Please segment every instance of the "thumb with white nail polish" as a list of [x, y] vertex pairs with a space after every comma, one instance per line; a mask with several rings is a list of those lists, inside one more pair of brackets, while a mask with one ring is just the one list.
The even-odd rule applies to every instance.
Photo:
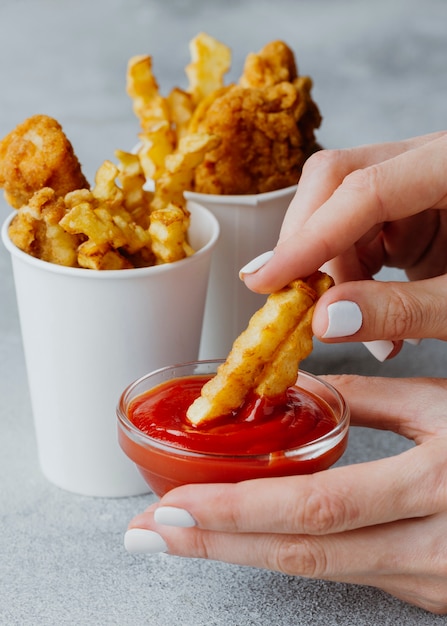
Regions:
[[360, 307], [354, 302], [346, 300], [342, 300], [331, 303], [327, 307], [327, 313], [328, 321], [326, 330], [322, 336], [323, 339], [337, 338], [349, 336], [353, 335], [359, 331], [362, 325], [363, 318]]
[[316, 337], [324, 342], [349, 341], [363, 342], [373, 355], [381, 361], [398, 353], [404, 340], [414, 345], [422, 338], [430, 338], [447, 339], [447, 312], [443, 295], [445, 291], [445, 276], [419, 281], [403, 282], [389, 282], [372, 280], [348, 282], [337, 285], [324, 294], [316, 304], [313, 319], [313, 331]]
[[[322, 336], [322, 339], [346, 338], [356, 334], [362, 328], [363, 318], [361, 310], [358, 304], [354, 302], [346, 300], [330, 303], [327, 307], [327, 315], [328, 321], [326, 330]], [[394, 351], [394, 342], [385, 340], [374, 340], [376, 341], [363, 342], [365, 346], [376, 359], [382, 362]]]

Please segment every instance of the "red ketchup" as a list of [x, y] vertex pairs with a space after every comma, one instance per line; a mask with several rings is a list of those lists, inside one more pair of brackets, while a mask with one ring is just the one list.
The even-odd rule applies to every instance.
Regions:
[[186, 416], [187, 409], [200, 394], [201, 388], [211, 375], [196, 375], [167, 381], [133, 399], [127, 410], [128, 419], [143, 435], [140, 443], [138, 438], [129, 438], [120, 431], [120, 443], [126, 453], [132, 458], [155, 493], [160, 496], [173, 487], [190, 482], [234, 482], [251, 478], [312, 473], [329, 467], [340, 457], [346, 446], [346, 436], [336, 437], [334, 441], [315, 450], [306, 449], [301, 453], [287, 452], [315, 441], [336, 430], [338, 421], [329, 405], [309, 391], [294, 387], [289, 388], [283, 397], [272, 400], [251, 395], [238, 410], [198, 426], [191, 425]]

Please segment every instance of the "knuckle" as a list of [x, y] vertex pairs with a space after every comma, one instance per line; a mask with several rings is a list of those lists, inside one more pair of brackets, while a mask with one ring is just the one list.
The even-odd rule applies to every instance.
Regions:
[[304, 538], [295, 536], [281, 538], [280, 542], [276, 550], [273, 551], [275, 555], [275, 562], [271, 564], [273, 569], [289, 575], [298, 575], [310, 578], [322, 578], [326, 575], [327, 569], [327, 558], [325, 552], [318, 539], [308, 537]]
[[[198, 558], [206, 560], [214, 560], [218, 558], [219, 554], [218, 535], [198, 529], [187, 529], [194, 531], [188, 533], [187, 536], [188, 541], [183, 541], [181, 544], [181, 550], [177, 553], [181, 556]], [[185, 537], [186, 533], [182, 535]]]
[[365, 196], [372, 199], [372, 206], [375, 211], [375, 222], [379, 223], [386, 220], [385, 208], [380, 195], [380, 186], [379, 181], [380, 175], [377, 166], [373, 165], [366, 168], [354, 170], [345, 177], [342, 186], [345, 192], [353, 192], [361, 196]]
[[347, 174], [344, 180], [344, 186], [364, 192], [372, 192], [376, 193], [377, 187], [378, 171], [376, 166], [372, 165], [366, 168], [358, 169], [354, 170]]
[[194, 532], [182, 533], [183, 537], [187, 536], [187, 541], [175, 541], [181, 533], [176, 532], [170, 543], [170, 553], [176, 555], [185, 557], [189, 556], [193, 556], [196, 558], [207, 559], [210, 555], [210, 551], [205, 538], [205, 533], [201, 532], [196, 529], [190, 529]]
[[417, 300], [411, 296], [408, 292], [404, 295], [397, 289], [395, 289], [385, 308], [381, 312], [382, 317], [383, 335], [391, 339], [401, 339], [409, 336], [422, 326], [424, 322], [424, 316]]
[[312, 490], [302, 506], [303, 515], [302, 524], [304, 533], [315, 535], [319, 535], [342, 531], [346, 529], [353, 522], [357, 516], [355, 509], [353, 509], [347, 495], [342, 492], [338, 493], [319, 490]]
[[251, 511], [246, 509], [245, 504], [247, 496], [247, 486], [244, 482], [225, 485], [225, 489], [222, 490], [220, 501], [217, 508], [226, 512], [225, 530], [231, 532], [242, 532], [251, 525], [251, 519], [250, 515]]
[[320, 176], [323, 172], [327, 175], [330, 172], [336, 172], [341, 164], [344, 153], [344, 151], [335, 149], [322, 149], [324, 150], [319, 150], [311, 155], [305, 162], [303, 168], [303, 173], [308, 174], [318, 173]]

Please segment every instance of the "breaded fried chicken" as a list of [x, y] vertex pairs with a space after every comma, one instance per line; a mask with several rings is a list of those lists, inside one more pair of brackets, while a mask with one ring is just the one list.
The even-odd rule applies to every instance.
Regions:
[[310, 98], [311, 80], [299, 78], [299, 89], [295, 83], [283, 82], [261, 89], [253, 89], [235, 86], [211, 104], [200, 126], [200, 131], [221, 137], [221, 143], [217, 148], [207, 153], [202, 163], [195, 169], [195, 190], [202, 193], [223, 194], [257, 194], [297, 184], [305, 160], [315, 149], [314, 128], [319, 127], [320, 117], [317, 107]]
[[297, 68], [293, 51], [283, 41], [272, 41], [264, 46], [259, 53], [251, 53], [247, 55], [242, 75], [238, 83], [244, 87], [260, 88], [270, 86], [284, 81], [291, 82], [297, 78], [298, 74]]
[[291, 186], [298, 182], [304, 162], [317, 148], [314, 131], [321, 123], [320, 113], [311, 96], [312, 81], [308, 76], [298, 77], [293, 52], [283, 42], [271, 42], [257, 55], [249, 55], [239, 84], [220, 90], [214, 99], [210, 98], [196, 117], [198, 131], [218, 136], [222, 140], [217, 148], [206, 153], [204, 160], [196, 169], [194, 183], [196, 192], [216, 194], [256, 194]]
[[4, 188], [5, 197], [9, 204], [15, 208], [19, 208], [27, 203], [35, 192], [45, 187], [52, 188], [57, 196], [63, 196], [70, 191], [83, 188], [89, 188], [88, 182], [82, 173], [80, 164], [74, 152], [71, 144], [65, 135], [59, 123], [52, 118], [45, 115], [36, 115], [27, 119], [0, 141], [0, 187]]

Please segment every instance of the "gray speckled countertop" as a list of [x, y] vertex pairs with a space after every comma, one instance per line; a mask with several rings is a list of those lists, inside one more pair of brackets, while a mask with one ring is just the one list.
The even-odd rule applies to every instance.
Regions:
[[[2, 0], [0, 7], [0, 137], [32, 113], [46, 113], [59, 119], [74, 145], [88, 177], [117, 148], [127, 149], [134, 144], [138, 127], [124, 88], [126, 62], [132, 54], [152, 53], [162, 88], [184, 83], [183, 68], [188, 59], [188, 41], [200, 31], [207, 31], [232, 47], [234, 72], [238, 74], [245, 55], [280, 37], [293, 46], [301, 71], [314, 79], [314, 96], [325, 118], [318, 137], [326, 147], [344, 147], [369, 142], [397, 139], [445, 128], [447, 93], [447, 6], [444, 0], [338, 0], [225, 0], [80, 0], [71, 3], [52, 0]], [[293, 578], [270, 572], [217, 563], [160, 556], [150, 558], [128, 555], [121, 542], [128, 520], [151, 501], [152, 496], [117, 499], [97, 499], [72, 495], [48, 483], [41, 475], [38, 464], [9, 256], [0, 246], [0, 623], [7, 625], [72, 625], [228, 626], [361, 626], [446, 624], [446, 619], [406, 605], [374, 589]], [[445, 344], [425, 340], [417, 349], [408, 346], [397, 358], [381, 366], [360, 346], [317, 347], [306, 365], [312, 372], [354, 372], [395, 376], [445, 374]], [[408, 445], [396, 436], [383, 433], [354, 430], [344, 462], [351, 463], [399, 452]], [[0, 215], [2, 222], [10, 210], [2, 203]]]

